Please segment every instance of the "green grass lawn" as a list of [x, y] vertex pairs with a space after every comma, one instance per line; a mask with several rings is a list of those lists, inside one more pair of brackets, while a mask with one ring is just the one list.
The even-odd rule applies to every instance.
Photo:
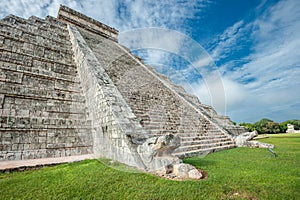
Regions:
[[0, 199], [118, 199], [272, 199], [270, 200], [279, 199], [300, 199], [300, 134], [280, 134], [269, 136], [271, 137], [260, 141], [276, 144], [274, 150], [279, 155], [275, 158], [267, 149], [260, 149], [238, 148], [207, 155], [203, 158], [195, 157], [184, 160], [187, 163], [189, 163], [208, 172], [209, 176], [207, 180], [193, 181], [175, 181], [163, 179], [149, 174], [139, 173], [122, 165], [114, 164], [111, 168], [106, 160], [88, 160], [81, 162], [48, 167], [38, 170], [5, 174], [0, 174]]

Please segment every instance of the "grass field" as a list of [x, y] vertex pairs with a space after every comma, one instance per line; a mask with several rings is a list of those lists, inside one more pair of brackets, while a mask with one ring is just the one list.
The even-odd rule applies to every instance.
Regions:
[[89, 160], [81, 162], [48, 167], [38, 170], [5, 174], [0, 174], [0, 199], [118, 199], [254, 199], [268, 199], [272, 200], [277, 199], [300, 199], [300, 134], [279, 134], [269, 136], [271, 137], [260, 141], [276, 144], [274, 150], [279, 155], [275, 158], [267, 149], [258, 149], [238, 148], [207, 155], [203, 158], [195, 157], [187, 159], [184, 162], [192, 164], [208, 172], [209, 176], [207, 180], [193, 181], [175, 181], [163, 179], [149, 174], [139, 173], [120, 164], [111, 164], [117, 167], [111, 167], [106, 160]]

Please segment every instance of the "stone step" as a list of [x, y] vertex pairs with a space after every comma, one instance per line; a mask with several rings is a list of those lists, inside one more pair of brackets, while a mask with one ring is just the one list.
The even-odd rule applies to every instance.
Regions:
[[76, 76], [66, 75], [58, 73], [56, 73], [52, 71], [50, 71], [51, 67], [51, 65], [48, 70], [46, 69], [41, 69], [42, 66], [45, 65], [44, 67], [46, 68], [47, 67], [45, 63], [35, 60], [34, 62], [40, 62], [38, 63], [37, 63], [39, 68], [35, 67], [30, 67], [22, 65], [17, 65], [10, 62], [8, 62], [2, 61], [0, 64], [0, 70], [7, 70], [17, 74], [20, 73], [24, 75], [27, 75], [37, 77], [41, 77], [41, 78], [57, 80], [72, 83], [80, 85], [79, 78]]
[[[218, 130], [214, 132], [210, 131], [200, 130], [188, 130], [184, 129], [184, 127], [177, 126], [176, 124], [160, 123], [147, 124], [145, 123], [141, 125], [146, 129], [152, 133], [159, 134], [161, 135], [167, 133], [167, 132], [175, 134], [179, 134], [179, 135], [182, 139], [182, 141], [190, 141], [206, 139], [226, 138], [229, 138], [226, 135]], [[168, 127], [168, 129], [165, 128]]]
[[138, 114], [137, 114], [139, 117], [143, 119], [143, 121], [148, 123], [149, 124], [154, 124], [152, 125], [165, 123], [167, 122], [167, 118], [166, 117], [154, 118], [151, 116], [146, 116]]
[[0, 48], [0, 60], [2, 61], [9, 62], [20, 65], [25, 65], [31, 67], [32, 65], [33, 60], [36, 60], [53, 64], [53, 68], [50, 70], [59, 73], [60, 73], [68, 75], [76, 75], [77, 73], [77, 68], [74, 64], [72, 60], [69, 60], [63, 63], [60, 59], [59, 62], [53, 55], [50, 59], [50, 56], [44, 58], [29, 54], [25, 53], [16, 52], [2, 48], [1, 50]]
[[64, 26], [59, 25], [52, 20], [51, 22], [48, 17], [48, 19], [45, 19], [39, 18], [35, 16], [32, 16], [28, 18], [28, 20], [29, 22], [34, 24], [36, 26], [41, 26], [47, 29], [49, 29], [53, 32], [58, 33], [65, 36], [68, 36], [67, 26], [66, 25]]
[[175, 84], [166, 76], [158, 73], [157, 72], [153, 67], [149, 66], [147, 66], [148, 68], [158, 76], [165, 81], [166, 85], [167, 84], [175, 90], [179, 95], [183, 97], [188, 101], [194, 105], [196, 106], [200, 106], [202, 105], [198, 98], [194, 95], [187, 93], [183, 87]]
[[186, 130], [182, 133], [188, 134], [186, 133], [192, 132], [190, 133], [200, 132], [197, 134], [201, 134], [199, 135], [208, 133], [211, 134], [217, 134], [219, 133], [224, 134], [218, 129], [210, 129], [203, 127], [198, 127], [192, 128], [184, 126], [181, 126], [183, 130]]
[[149, 135], [154, 136], [160, 136], [166, 134], [175, 134], [173, 135], [177, 134], [177, 131], [167, 130], [157, 130], [145, 129], [148, 131]]
[[1, 161], [0, 164], [0, 172], [3, 171], [11, 169], [21, 168], [24, 167], [24, 168], [28, 168], [36, 166], [45, 166], [49, 165], [65, 163], [76, 162], [88, 159], [93, 159], [96, 157], [92, 154], [85, 154], [87, 155], [69, 156], [67, 157], [51, 158], [32, 159], [28, 160], [10, 161]]
[[89, 132], [91, 131], [90, 126], [91, 128], [90, 124], [83, 120], [79, 120], [79, 118], [84, 119], [84, 114], [81, 115], [77, 114], [73, 114], [72, 118], [75, 118], [66, 120], [61, 117], [62, 118], [55, 118], [47, 117], [49, 118], [27, 117], [19, 117], [19, 118], [12, 116], [2, 116], [2, 120], [0, 124], [3, 128], [0, 128], [0, 132], [4, 134], [7, 133], [17, 133], [19, 132], [22, 136], [23, 135], [27, 132], [31, 132], [38, 131], [42, 129], [53, 130], [58, 130], [66, 133], [68, 131], [79, 131], [83, 133], [84, 131]]
[[203, 130], [199, 129], [201, 130], [187, 130], [189, 131], [182, 130], [181, 134], [179, 135], [185, 138], [186, 137], [193, 137], [210, 136], [217, 136], [224, 135], [224, 133], [220, 131], [211, 131]]
[[[36, 77], [38, 76], [39, 77], [49, 79], [55, 79], [60, 81], [64, 81], [72, 83], [78, 83], [78, 77], [76, 82], [76, 78], [77, 68], [76, 68], [71, 65], [67, 65], [59, 63], [48, 61], [47, 60], [34, 57], [27, 62], [27, 65], [23, 64], [23, 66], [21, 63], [25, 57], [25, 55], [23, 54], [15, 54], [20, 56], [16, 57], [14, 53], [6, 50], [0, 49], [0, 52], [4, 52], [3, 53], [0, 57], [1, 62], [0, 64], [0, 68], [4, 70], [11, 71], [18, 73], [22, 73], [31, 74]], [[65, 75], [59, 75], [60, 73], [64, 68], [65, 67], [66, 69], [64, 73], [63, 74]], [[13, 60], [9, 60], [7, 59], [12, 58]]]
[[8, 21], [0, 20], [0, 22], [1, 32], [5, 30], [7, 31], [9, 35], [15, 35], [15, 37], [22, 37], [26, 36], [27, 40], [31, 38], [32, 38], [32, 40], [38, 39], [40, 44], [41, 43], [43, 42], [43, 39], [51, 43], [55, 43], [55, 45], [61, 45], [59, 46], [69, 45], [67, 46], [72, 45], [67, 37], [58, 37], [52, 34], [51, 32], [39, 29], [35, 26], [31, 26], [30, 24], [26, 24], [22, 26], [12, 24]]
[[230, 144], [230, 145], [214, 147], [205, 149], [199, 149], [190, 151], [182, 152], [177, 152], [172, 154], [180, 158], [184, 158], [196, 156], [204, 156], [210, 153], [216, 152], [233, 148], [237, 147], [233, 144]]
[[[156, 117], [155, 115], [146, 115], [142, 113], [138, 110], [139, 111], [135, 111], [136, 115], [143, 119], [146, 119], [147, 123], [152, 124], [170, 123], [171, 122], [176, 121], [179, 126], [184, 127], [185, 130], [199, 130], [199, 128], [203, 129], [204, 130], [219, 131], [219, 129], [213, 126], [208, 125], [203, 127], [199, 127], [199, 126], [203, 125], [199, 123], [199, 124], [189, 122], [181, 121], [180, 116], [168, 116], [163, 113], [160, 115]], [[199, 119], [194, 119], [195, 121]]]
[[[22, 42], [13, 40], [9, 40], [9, 38], [5, 39], [5, 43], [4, 47], [1, 48], [1, 52], [2, 51], [10, 52], [14, 54], [19, 54], [22, 56], [27, 56], [32, 57], [36, 60], [40, 60], [52, 63], [55, 62], [57, 63], [56, 60], [59, 60], [59, 63], [63, 65], [70, 65], [73, 63], [73, 59], [72, 54], [69, 54], [65, 52], [62, 52], [56, 49], [51, 49], [46, 47], [33, 45], [29, 43]], [[73, 69], [75, 68], [76, 69], [74, 66]]]
[[56, 18], [49, 15], [44, 18], [50, 23], [53, 25], [55, 25], [59, 27], [67, 29], [65, 28], [67, 28], [67, 24], [66, 23], [61, 21]]
[[221, 146], [225, 146], [233, 144], [233, 142], [231, 141], [225, 141], [223, 142], [214, 142], [207, 144], [199, 144], [187, 146], [180, 146], [177, 150], [176, 148], [176, 152], [183, 152], [192, 151], [200, 149], [206, 149], [213, 148]]
[[164, 126], [144, 126], [144, 128], [150, 130], [158, 132], [161, 132], [165, 130], [174, 131], [181, 137], [184, 139], [182, 140], [191, 140], [191, 141], [199, 139], [212, 138], [210, 139], [217, 138], [229, 138], [221, 132], [218, 132], [213, 134], [208, 132], [204, 132], [200, 130], [191, 131], [187, 132], [183, 132], [186, 130], [182, 129], [179, 129], [175, 126], [174, 125], [173, 129], [169, 127], [167, 130]]
[[49, 23], [47, 20], [39, 18], [35, 16], [32, 16], [28, 18], [27, 23], [31, 25], [31, 26], [35, 26], [39, 28], [40, 29], [50, 32], [59, 37], [68, 38], [68, 31], [66, 27], [61, 27], [57, 26], [54, 24]]
[[8, 16], [2, 19], [2, 20], [7, 22], [15, 26], [19, 26], [29, 29], [33, 28], [40, 31], [43, 30], [43, 32], [46, 31], [49, 33], [51, 33], [51, 35], [56, 37], [58, 36], [65, 39], [68, 37], [68, 33], [67, 29], [62, 27], [62, 28], [55, 27], [49, 23], [45, 20], [33, 16], [28, 19], [21, 18], [17, 16], [13, 15], [8, 15]]
[[23, 32], [18, 33], [15, 35], [11, 35], [11, 31], [9, 29], [5, 30], [6, 29], [1, 29], [0, 34], [0, 36], [4, 38], [6, 43], [9, 41], [11, 41], [15, 42], [15, 43], [23, 46], [25, 42], [26, 43], [32, 45], [32, 46], [45, 49], [46, 48], [55, 51], [59, 51], [69, 55], [72, 56], [73, 53], [71, 49], [65, 45], [66, 44], [60, 46], [55, 44], [50, 45], [48, 37], [47, 39], [40, 40], [42, 39], [40, 37], [38, 45], [36, 42], [32, 41], [26, 41], [20, 36], [22, 33]]
[[186, 141], [182, 141], [181, 144], [183, 146], [191, 145], [204, 144], [215, 143], [222, 142], [231, 141], [231, 139], [227, 138], [215, 138], [211, 139], [204, 139], [200, 140]]
[[195, 135], [191, 135], [191, 136], [180, 134], [180, 136], [183, 142], [184, 141], [191, 141], [196, 140], [207, 139], [222, 138], [229, 138], [224, 134], [219, 132], [218, 134], [214, 134], [214, 135], [206, 133], [199, 134]]
[[11, 97], [28, 99], [45, 100], [55, 100], [71, 102], [85, 102], [84, 97], [81, 93], [77, 93], [65, 91], [60, 91], [52, 89], [52, 90], [46, 87], [42, 89], [40, 88], [33, 87], [29, 87], [23, 88], [25, 87], [19, 84], [11, 84], [7, 83], [5, 84], [0, 84], [0, 94], [4, 94], [7, 96]]

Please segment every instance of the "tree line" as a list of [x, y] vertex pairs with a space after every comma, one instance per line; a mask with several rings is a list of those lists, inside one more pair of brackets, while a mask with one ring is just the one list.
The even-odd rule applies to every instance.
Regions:
[[300, 120], [288, 120], [284, 122], [278, 123], [266, 118], [265, 118], [252, 124], [253, 123], [247, 123], [243, 122], [238, 124], [245, 127], [250, 131], [257, 131], [259, 135], [260, 134], [270, 134], [285, 133], [287, 129], [287, 124], [291, 124], [294, 125], [294, 129], [299, 131], [300, 127]]

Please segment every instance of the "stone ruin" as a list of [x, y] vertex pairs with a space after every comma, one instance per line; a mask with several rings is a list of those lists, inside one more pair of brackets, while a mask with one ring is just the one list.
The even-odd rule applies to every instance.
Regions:
[[295, 130], [294, 125], [290, 124], [287, 124], [287, 128], [286, 133], [300, 133], [300, 130]]
[[236, 147], [234, 138], [238, 135], [247, 131], [243, 127], [235, 126], [228, 117], [218, 115], [212, 107], [203, 104], [194, 96], [189, 94], [181, 87], [173, 83], [166, 77], [158, 73], [150, 66], [144, 64], [141, 59], [132, 54], [129, 50], [118, 43], [118, 30], [110, 27], [65, 6], [60, 6], [57, 18], [47, 16], [44, 20], [33, 16], [27, 19], [11, 15], [0, 20], [0, 165], [0, 169], [7, 167], [26, 165], [28, 161], [33, 159], [42, 163], [91, 158], [105, 157], [148, 171], [160, 171], [164, 173], [174, 173], [181, 177], [198, 178], [202, 175], [197, 173], [194, 167], [181, 163], [181, 158], [205, 154]]

